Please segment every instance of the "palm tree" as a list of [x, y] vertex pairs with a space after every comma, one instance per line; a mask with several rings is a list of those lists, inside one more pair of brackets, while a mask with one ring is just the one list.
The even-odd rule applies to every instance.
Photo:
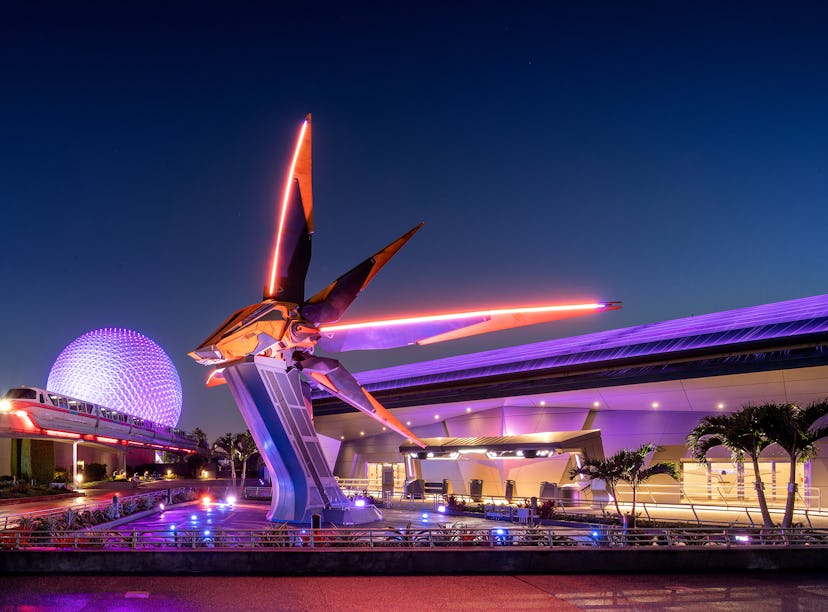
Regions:
[[647, 456], [656, 450], [656, 446], [648, 442], [635, 450], [625, 449], [620, 450], [609, 458], [601, 459], [587, 459], [582, 462], [581, 466], [570, 471], [570, 479], [582, 474], [591, 482], [595, 480], [604, 480], [613, 498], [619, 518], [623, 521], [623, 515], [618, 502], [617, 487], [619, 482], [626, 482], [632, 487], [633, 493], [632, 507], [630, 517], [630, 526], [635, 527], [636, 518], [635, 516], [637, 489], [641, 483], [658, 474], [668, 474], [674, 478], [678, 477], [676, 464], [669, 462], [655, 463], [648, 468], [644, 468]]
[[246, 479], [247, 461], [259, 452], [256, 444], [248, 429], [244, 432], [239, 434], [235, 437], [234, 444], [237, 457], [242, 463], [242, 468], [241, 483], [243, 488]]
[[790, 461], [790, 473], [786, 503], [781, 528], [791, 528], [798, 485], [796, 481], [796, 463], [812, 458], [816, 453], [816, 442], [828, 436], [828, 423], [817, 424], [828, 413], [828, 400], [813, 403], [804, 409], [794, 404], [767, 405], [765, 419], [766, 434], [769, 441], [778, 445], [786, 452]]
[[769, 405], [758, 406], [746, 405], [736, 412], [726, 415], [705, 416], [688, 436], [688, 446], [692, 456], [700, 462], [704, 463], [710, 450], [719, 446], [729, 449], [734, 462], [742, 462], [747, 455], [753, 465], [757, 498], [765, 528], [773, 527], [773, 522], [770, 516], [759, 468], [759, 455], [771, 443], [765, 434], [765, 430]]
[[232, 486], [235, 490], [236, 484], [235, 455], [236, 454], [235, 450], [234, 437], [232, 433], [227, 433], [217, 439], [213, 444], [213, 450], [227, 458], [230, 462], [231, 470]]
[[196, 437], [197, 441], [197, 447], [202, 448], [209, 449], [209, 445], [207, 441], [207, 435], [201, 428], [197, 427], [192, 430], [192, 434]]
[[679, 476], [676, 464], [672, 462], [661, 462], [653, 464], [645, 468], [647, 456], [658, 449], [653, 443], [645, 443], [635, 450], [623, 449], [611, 458], [617, 462], [621, 474], [620, 479], [630, 485], [633, 493], [630, 517], [630, 526], [634, 528], [636, 523], [636, 502], [638, 486], [650, 478], [657, 475], [666, 474], [677, 480]]
[[621, 468], [616, 456], [608, 458], [588, 458], [583, 460], [580, 466], [570, 470], [569, 477], [574, 478], [579, 475], [583, 475], [591, 483], [596, 480], [600, 480], [604, 482], [613, 500], [619, 519], [623, 516], [621, 512], [616, 491], [617, 485], [621, 477]]

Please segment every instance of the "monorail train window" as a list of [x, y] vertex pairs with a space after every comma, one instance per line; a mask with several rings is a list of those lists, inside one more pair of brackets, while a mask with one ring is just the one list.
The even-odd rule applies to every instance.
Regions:
[[39, 401], [41, 404], [45, 404], [44, 396], [42, 392], [39, 395]]
[[37, 392], [33, 389], [25, 388], [12, 388], [3, 396], [7, 399], [36, 399]]

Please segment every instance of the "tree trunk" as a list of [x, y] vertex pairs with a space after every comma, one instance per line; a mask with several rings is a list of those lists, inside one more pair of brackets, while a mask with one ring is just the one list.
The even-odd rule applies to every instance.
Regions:
[[231, 455], [230, 459], [231, 473], [232, 487], [235, 491], [236, 487], [236, 482], [237, 476], [236, 474], [235, 463], [234, 459]]
[[246, 457], [243, 461], [242, 466], [241, 486], [243, 490], [245, 485], [246, 479], [246, 473], [247, 461]]
[[764, 484], [761, 478], [759, 470], [758, 456], [752, 456], [752, 461], [754, 470], [755, 482], [755, 488], [764, 526], [766, 528], [773, 528], [773, 521], [769, 513], [768, 507], [764, 490]]
[[793, 518], [793, 513], [797, 489], [796, 474], [796, 466], [797, 462], [795, 456], [791, 456], [790, 461], [790, 472], [786, 504], [783, 518], [781, 526], [784, 528], [789, 528], [792, 526]]
[[629, 524], [631, 528], [636, 528], [636, 507], [637, 487], [637, 483], [630, 483], [632, 487], [632, 504], [630, 517]]
[[616, 487], [608, 483], [610, 488], [610, 492], [613, 497], [614, 504], [616, 508], [618, 514], [619, 520], [623, 526], [623, 517], [618, 501], [618, 497], [616, 491]]

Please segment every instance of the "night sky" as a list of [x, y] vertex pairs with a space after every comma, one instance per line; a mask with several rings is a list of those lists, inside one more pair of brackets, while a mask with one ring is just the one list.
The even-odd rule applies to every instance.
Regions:
[[52, 361], [73, 338], [98, 327], [121, 326], [140, 331], [162, 345], [179, 369], [184, 391], [183, 428], [203, 427], [211, 438], [245, 426], [226, 388], [203, 389], [207, 371], [186, 356], [236, 308], [261, 300], [275, 224], [276, 204], [301, 119], [313, 112], [315, 232], [308, 295], [421, 221], [427, 224], [379, 275], [346, 316], [353, 318], [563, 301], [623, 300], [624, 310], [434, 346], [341, 355], [353, 371], [824, 293], [828, 276], [828, 16], [825, 3], [698, 2], [618, 3], [516, 3], [404, 3], [360, 4], [211, 8], [208, 3], [176, 4], [174, 8], [122, 2], [64, 3], [0, 8], [0, 205], [3, 231], [0, 388], [21, 384], [44, 386]]

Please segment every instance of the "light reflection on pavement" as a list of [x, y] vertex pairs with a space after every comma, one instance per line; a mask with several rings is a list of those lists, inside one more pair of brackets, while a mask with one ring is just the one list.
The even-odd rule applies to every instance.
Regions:
[[0, 600], [0, 610], [71, 612], [109, 610], [150, 610], [193, 611], [229, 609], [237, 612], [266, 610], [339, 612], [381, 610], [397, 611], [464, 610], [654, 610], [760, 612], [797, 610], [808, 611], [825, 610], [828, 603], [828, 578], [820, 574], [803, 575], [748, 572], [742, 574], [712, 575], [538, 575], [326, 577], [117, 576], [4, 576]]
[[[265, 502], [254, 502], [246, 501], [229, 505], [221, 499], [211, 499], [208, 505], [198, 501], [194, 503], [176, 505], [162, 512], [129, 522], [118, 527], [119, 530], [170, 530], [168, 531], [231, 529], [245, 530], [252, 529], [262, 529], [275, 524], [267, 521], [265, 517], [269, 504]], [[461, 523], [469, 529], [482, 528], [515, 527], [514, 523], [489, 520], [483, 518], [447, 515], [427, 509], [382, 509], [383, 519], [375, 522], [352, 526], [357, 529], [380, 529], [389, 528], [396, 529], [410, 526], [425, 529]]]

